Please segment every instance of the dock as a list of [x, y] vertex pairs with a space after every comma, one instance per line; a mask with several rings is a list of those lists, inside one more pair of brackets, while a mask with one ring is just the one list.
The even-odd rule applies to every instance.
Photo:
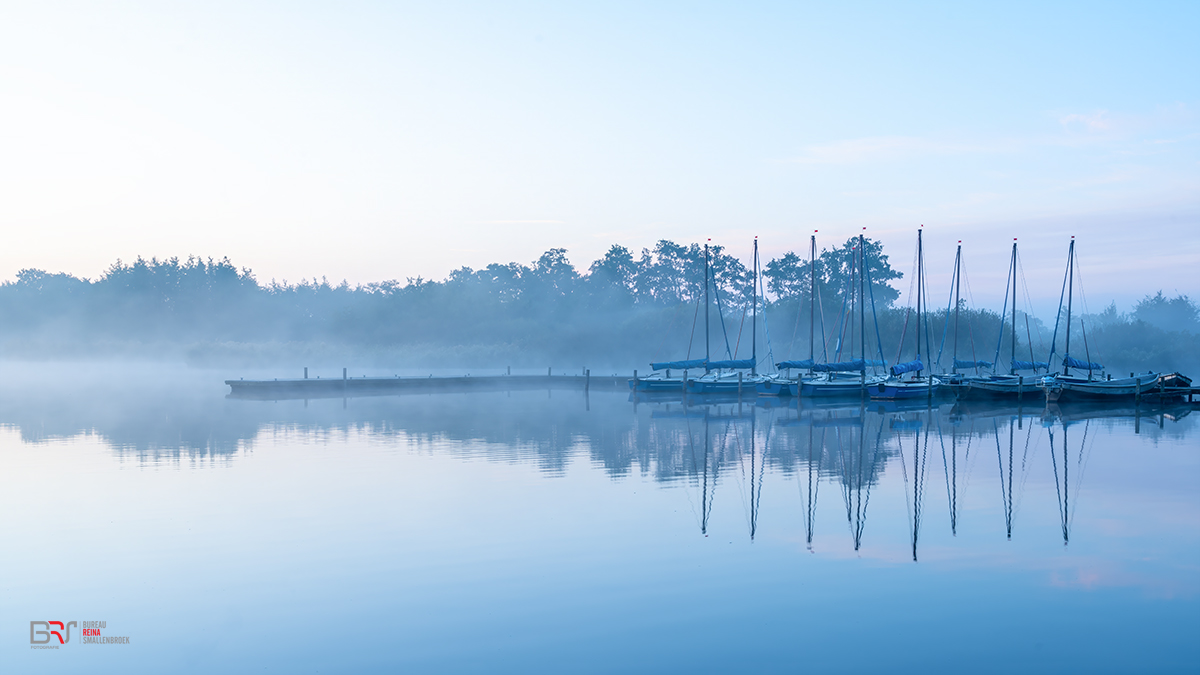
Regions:
[[587, 370], [582, 374], [544, 375], [428, 376], [361, 377], [276, 379], [268, 380], [224, 380], [231, 389], [229, 398], [260, 400], [314, 399], [411, 394], [455, 393], [483, 391], [546, 390], [628, 390], [628, 376], [593, 376]]

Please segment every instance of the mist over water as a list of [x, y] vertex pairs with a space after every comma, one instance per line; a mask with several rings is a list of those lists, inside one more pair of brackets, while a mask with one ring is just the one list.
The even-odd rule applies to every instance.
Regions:
[[113, 635], [131, 635], [129, 646], [65, 645], [54, 653], [30, 650], [20, 630], [3, 638], [3, 660], [22, 672], [208, 672], [218, 669], [312, 672], [410, 669], [441, 672], [616, 671], [875, 671], [1188, 672], [1200, 656], [1200, 573], [1200, 476], [1195, 415], [1185, 406], [1131, 409], [896, 407], [771, 399], [631, 399], [627, 391], [534, 390], [273, 401], [229, 399], [220, 373], [119, 364], [98, 367], [7, 365], [0, 386], [0, 567], [7, 589], [0, 620], [15, 627], [40, 618], [106, 619]]

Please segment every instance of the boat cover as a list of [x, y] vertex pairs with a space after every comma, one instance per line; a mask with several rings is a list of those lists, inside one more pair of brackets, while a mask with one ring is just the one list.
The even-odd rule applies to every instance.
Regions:
[[1046, 362], [1036, 362], [1016, 360], [1011, 361], [1011, 370], [1048, 370], [1050, 365]]
[[1098, 363], [1081, 361], [1068, 355], [1063, 359], [1064, 366], [1083, 370], [1103, 370], [1104, 366]]
[[994, 365], [992, 362], [984, 361], [970, 361], [954, 359], [954, 368], [990, 368]]
[[789, 360], [777, 363], [776, 366], [779, 369], [784, 369], [793, 368], [804, 369], [813, 368], [815, 364], [812, 359], [806, 359], [804, 360]]
[[852, 360], [852, 361], [824, 364], [817, 364], [812, 367], [815, 372], [856, 372], [865, 371], [865, 363], [863, 359]]
[[746, 369], [753, 368], [755, 364], [754, 359], [743, 359], [739, 360], [733, 360], [711, 361], [707, 364], [709, 369]]
[[892, 366], [890, 371], [892, 376], [898, 376], [907, 372], [918, 372], [924, 370], [924, 365], [919, 359], [911, 362], [903, 363]]
[[706, 359], [696, 359], [692, 360], [665, 362], [653, 362], [650, 364], [653, 370], [674, 369], [687, 369], [704, 368], [707, 362]]

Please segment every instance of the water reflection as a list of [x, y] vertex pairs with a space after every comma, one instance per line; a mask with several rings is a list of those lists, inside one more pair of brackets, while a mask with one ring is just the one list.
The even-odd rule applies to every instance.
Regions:
[[[1130, 427], [1151, 440], [1184, 437], [1190, 406], [1117, 409], [1017, 407], [971, 408], [944, 404], [912, 407], [858, 403], [831, 405], [800, 400], [651, 397], [604, 392], [493, 392], [283, 402], [230, 400], [213, 387], [148, 385], [80, 389], [24, 384], [0, 389], [0, 424], [16, 429], [27, 444], [86, 435], [98, 436], [119, 455], [152, 464], [213, 457], [233, 461], [265, 437], [287, 434], [327, 443], [354, 433], [424, 452], [457, 452], [501, 462], [533, 463], [542, 473], [560, 476], [574, 459], [584, 455], [592, 466], [615, 478], [635, 473], [686, 489], [701, 534], [710, 535], [715, 510], [737, 508], [727, 483], [739, 492], [750, 541], [761, 534], [766, 477], [774, 473], [796, 482], [807, 550], [813, 549], [822, 481], [838, 485], [852, 549], [859, 552], [867, 538], [872, 496], [887, 472], [899, 473], [908, 520], [911, 559], [918, 560], [926, 508], [930, 451], [940, 456], [950, 534], [959, 535], [961, 507], [974, 465], [986, 446], [995, 445], [996, 470], [985, 489], [999, 491], [1005, 536], [1011, 540], [1025, 484], [1037, 469], [1037, 451], [1043, 441], [1049, 446], [1049, 473], [1055, 482], [1062, 539], [1068, 545], [1090, 446], [1098, 432]], [[894, 500], [882, 508], [899, 509]]]

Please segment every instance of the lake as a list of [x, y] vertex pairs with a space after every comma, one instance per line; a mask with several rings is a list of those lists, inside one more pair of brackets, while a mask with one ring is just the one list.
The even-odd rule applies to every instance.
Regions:
[[1184, 406], [1110, 410], [1002, 406], [962, 409], [951, 403], [909, 409], [778, 400], [633, 400], [626, 391], [511, 391], [272, 402], [228, 399], [222, 373], [115, 367], [82, 373], [72, 366], [7, 366], [0, 390], [0, 617], [3, 672], [446, 672], [450, 673], [545, 672], [1196, 672], [1200, 663], [1200, 415]]

